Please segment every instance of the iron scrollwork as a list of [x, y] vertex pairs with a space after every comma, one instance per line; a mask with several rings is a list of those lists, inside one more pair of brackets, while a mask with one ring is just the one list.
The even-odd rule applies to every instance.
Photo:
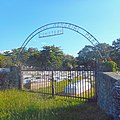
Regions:
[[[52, 23], [44, 25], [45, 26], [40, 27], [31, 33], [26, 39], [23, 43], [21, 47], [21, 51], [20, 51], [21, 53], [26, 46], [32, 39], [34, 37], [37, 35], [39, 35], [39, 38], [54, 36], [63, 34], [63, 30], [64, 28], [72, 30], [78, 33], [84, 37], [91, 42], [94, 47], [99, 44], [98, 40], [86, 30], [81, 27], [71, 23], [63, 22], [54, 22], [56, 23]], [[50, 29], [54, 29], [54, 31], [49, 31], [47, 30], [52, 30]], [[102, 56], [100, 52], [99, 53], [99, 54], [102, 59]]]

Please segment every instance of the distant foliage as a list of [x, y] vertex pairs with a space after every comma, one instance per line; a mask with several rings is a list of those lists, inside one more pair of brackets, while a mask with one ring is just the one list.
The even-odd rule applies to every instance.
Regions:
[[1, 53], [0, 56], [0, 67], [4, 66], [3, 65], [3, 63], [5, 58]]
[[[101, 43], [95, 46], [94, 47], [90, 45], [86, 45], [83, 49], [79, 51], [77, 59], [78, 61], [79, 66], [81, 64], [85, 64], [83, 63], [87, 64], [92, 62], [97, 61], [101, 59], [100, 54], [101, 54], [103, 58], [109, 58], [110, 56], [111, 51], [114, 50], [111, 48], [113, 47], [108, 44], [104, 43]], [[98, 51], [99, 49], [99, 53]]]
[[38, 67], [42, 69], [57, 69], [55, 70], [62, 69], [73, 69], [79, 66], [84, 65], [90, 65], [90, 63], [93, 63], [102, 59], [106, 59], [110, 58], [117, 63], [117, 64], [120, 69], [120, 38], [118, 39], [113, 41], [112, 46], [106, 43], [101, 43], [94, 46], [88, 45], [87, 45], [81, 50], [79, 50], [77, 58], [71, 55], [67, 54], [67, 56], [60, 47], [57, 47], [53, 45], [51, 46], [43, 46], [41, 50], [39, 50], [36, 48], [25, 48], [23, 49], [21, 54], [20, 55], [21, 48], [16, 48], [10, 51], [7, 51], [3, 53], [5, 54], [0, 54], [0, 67], [5, 67], [16, 66], [20, 64], [22, 64], [28, 66], [33, 66]]
[[110, 54], [110, 56], [112, 59], [113, 60], [117, 63], [120, 68], [120, 38], [118, 39], [113, 41], [112, 45], [113, 49]]

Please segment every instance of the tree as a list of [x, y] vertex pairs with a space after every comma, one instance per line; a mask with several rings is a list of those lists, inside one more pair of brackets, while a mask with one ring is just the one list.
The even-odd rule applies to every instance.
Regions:
[[[99, 50], [104, 60], [105, 59], [109, 59], [110, 58], [110, 54], [113, 50], [112, 46], [108, 45], [110, 44], [103, 43], [101, 43], [95, 46], [95, 48]], [[98, 57], [96, 57], [100, 59], [100, 55], [99, 57]], [[97, 52], [96, 55], [97, 56]]]
[[86, 64], [93, 62], [96, 58], [97, 56], [95, 48], [93, 46], [87, 45], [89, 46], [85, 46], [82, 50], [79, 51], [77, 59], [78, 61], [78, 65], [85, 64], [83, 65], [88, 65]]
[[12, 60], [12, 52], [10, 51], [5, 51], [4, 54], [5, 58], [4, 65], [6, 67], [14, 66], [14, 62]]
[[25, 64], [27, 60], [30, 55], [30, 53], [28, 53], [28, 50], [24, 49], [22, 53], [20, 55], [20, 52], [21, 48], [16, 48], [14, 49], [10, 50], [12, 51], [8, 51], [4, 52], [5, 57], [6, 59], [6, 63], [8, 63], [7, 66], [13, 65], [17, 65], [22, 63], [23, 64], [24, 63]]
[[22, 56], [20, 54], [20, 49], [22, 48], [14, 48], [16, 49], [12, 49], [11, 56], [10, 54], [13, 64], [15, 65], [17, 65], [22, 62], [19, 62], [22, 60]]
[[26, 64], [29, 66], [41, 67], [40, 57], [41, 53], [39, 52], [35, 53], [37, 52], [35, 52], [31, 54], [27, 60]]
[[119, 67], [120, 65], [120, 38], [118, 39], [113, 41], [112, 45], [113, 49], [110, 54], [111, 59], [117, 63]]
[[5, 56], [4, 65], [6, 67], [14, 66], [14, 63], [12, 61], [11, 56]]
[[114, 40], [112, 44], [113, 48], [119, 51], [120, 49], [120, 38], [115, 40]]
[[21, 53], [20, 54], [21, 48], [16, 48], [12, 50], [11, 55], [12, 61], [15, 65], [22, 64], [27, 65], [28, 60], [30, 56], [34, 54], [36, 49], [32, 48], [26, 49], [25, 47]]
[[4, 63], [3, 65], [5, 59], [4, 55], [0, 54], [0, 67], [4, 67]]
[[63, 60], [63, 64], [62, 65], [64, 69], [74, 69], [76, 66], [76, 58], [75, 58], [71, 55], [67, 55], [69, 54], [65, 55], [64, 54]]
[[62, 62], [63, 54], [62, 50], [58, 47], [55, 47], [54, 45], [52, 46], [44, 46], [43, 49], [42, 51], [41, 49], [40, 60], [39, 62], [41, 63], [41, 67], [44, 69], [60, 69], [62, 66]]
[[79, 51], [77, 59], [78, 59], [78, 63], [79, 65], [82, 64], [87, 64], [92, 63], [92, 62], [101, 60], [101, 58], [100, 53], [102, 55], [103, 59], [109, 59], [110, 57], [111, 51], [113, 50], [112, 46], [108, 45], [110, 44], [103, 43], [101, 43], [99, 44], [94, 47], [89, 45], [85, 46], [82, 50]]

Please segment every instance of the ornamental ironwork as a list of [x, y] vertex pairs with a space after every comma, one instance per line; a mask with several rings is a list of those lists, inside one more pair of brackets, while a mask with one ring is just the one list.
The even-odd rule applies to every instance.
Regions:
[[[63, 34], [65, 32], [62, 30], [67, 29], [72, 30], [78, 33], [88, 40], [95, 48], [96, 46], [96, 45], [100, 44], [96, 38], [89, 32], [83, 28], [77, 25], [71, 23], [63, 22], [54, 22], [56, 23], [52, 23], [44, 25], [40, 27], [31, 33], [26, 39], [23, 43], [21, 47], [20, 54], [31, 40], [37, 35], [38, 35], [39, 38], [54, 36]], [[98, 49], [97, 47], [96, 49], [98, 52], [101, 58], [102, 58], [102, 55]], [[52, 30], [54, 31], [51, 31]]]

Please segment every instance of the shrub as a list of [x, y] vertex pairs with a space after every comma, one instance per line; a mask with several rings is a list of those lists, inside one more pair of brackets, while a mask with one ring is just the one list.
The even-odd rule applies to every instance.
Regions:
[[99, 66], [99, 70], [105, 72], [116, 72], [118, 68], [116, 63], [115, 62], [111, 60], [112, 61], [105, 61], [101, 62]]

